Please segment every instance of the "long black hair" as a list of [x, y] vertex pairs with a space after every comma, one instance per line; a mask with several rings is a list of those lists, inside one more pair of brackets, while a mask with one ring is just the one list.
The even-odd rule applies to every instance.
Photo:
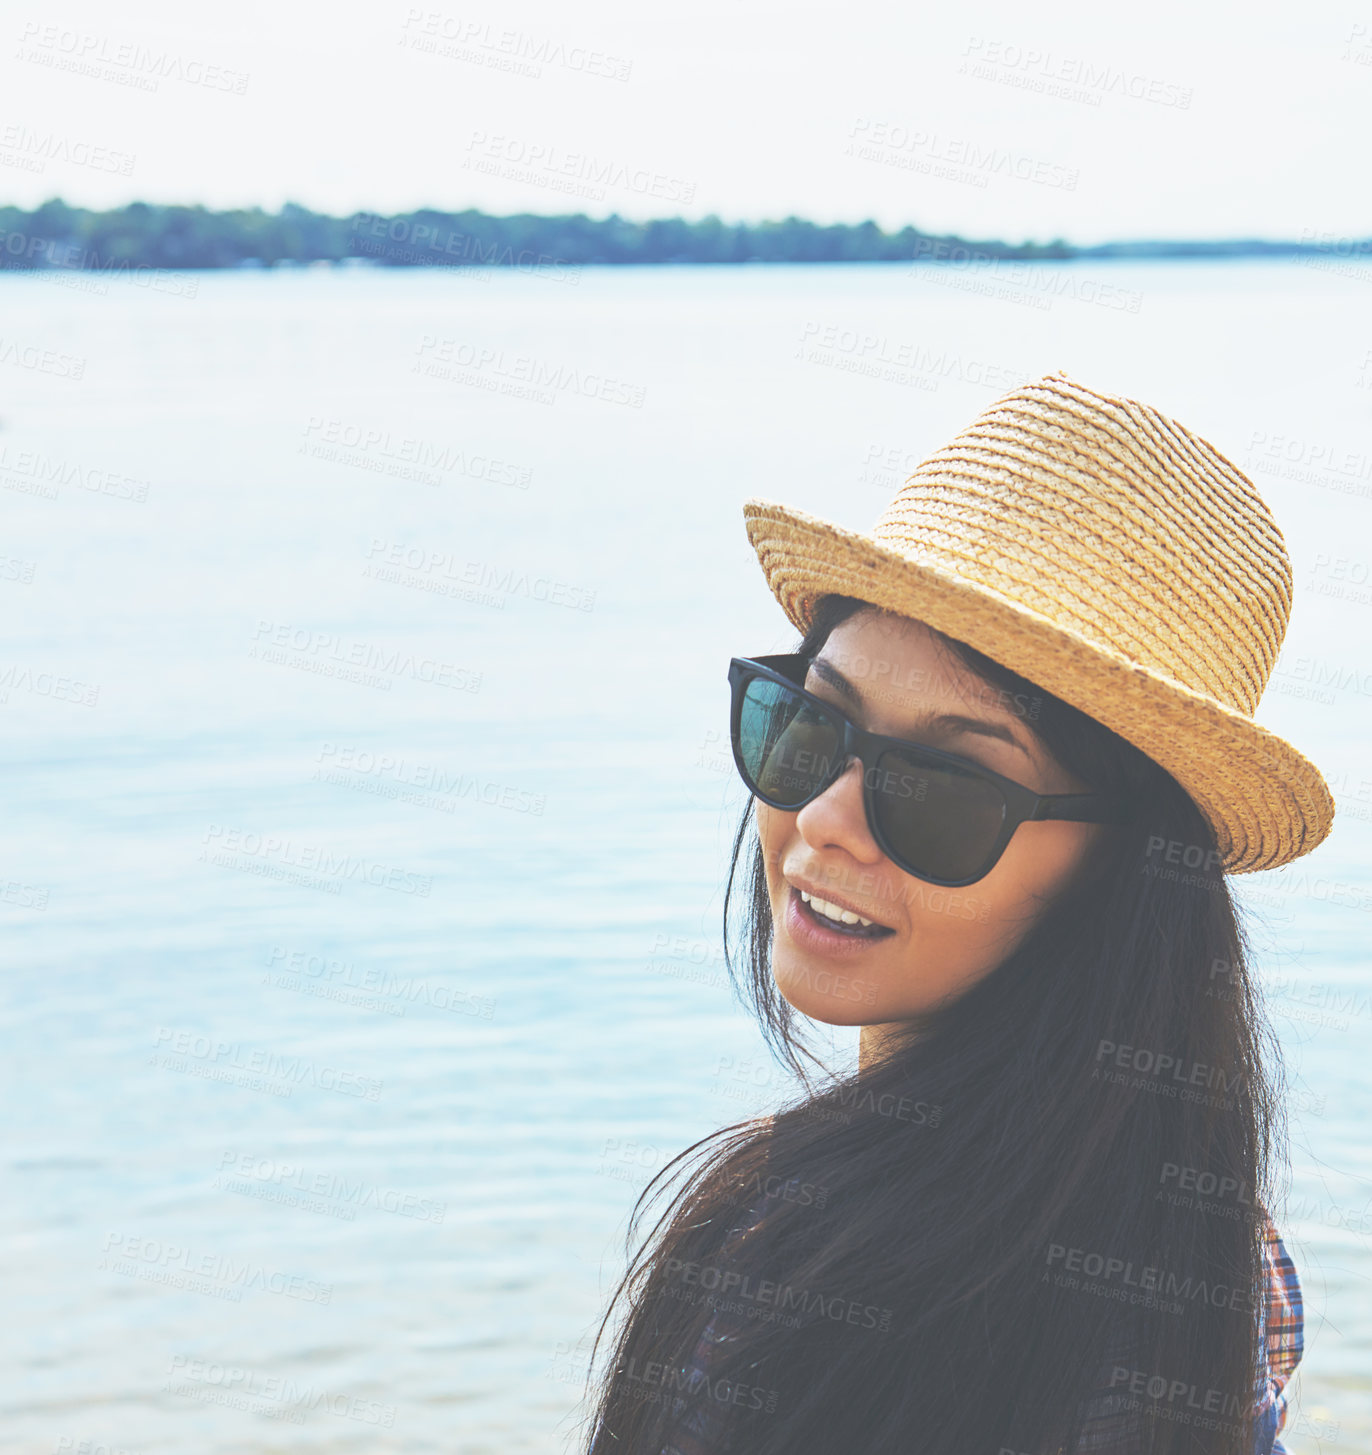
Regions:
[[[1096, 790], [1125, 793], [1141, 808], [1133, 823], [1112, 829], [1086, 874], [1066, 886], [1002, 963], [857, 1072], [828, 1073], [771, 976], [772, 911], [751, 799], [736, 834], [723, 914], [727, 964], [796, 1094], [774, 1114], [729, 1125], [688, 1147], [645, 1187], [628, 1226], [631, 1246], [654, 1199], [679, 1182], [616, 1289], [595, 1341], [621, 1310], [609, 1358], [593, 1379], [587, 1455], [660, 1455], [670, 1412], [706, 1405], [726, 1421], [725, 1448], [754, 1455], [1051, 1455], [1076, 1449], [1088, 1415], [1098, 1450], [1252, 1455], [1265, 1220], [1282, 1109], [1280, 1056], [1249, 974], [1247, 940], [1228, 890], [1213, 832], [1189, 794], [1160, 765], [1093, 718], [960, 641], [934, 635], [989, 685], [1040, 702], [1032, 726], [1051, 755]], [[709, 1381], [686, 1380], [687, 1362], [720, 1300], [708, 1289], [730, 1290], [742, 1326], [735, 1340], [716, 1346]], [[871, 605], [851, 597], [827, 596], [797, 650], [813, 658], [841, 620]], [[759, 1187], [811, 1188], [811, 1194], [771, 1198], [743, 1253], [731, 1233]], [[741, 895], [740, 954], [730, 954], [731, 906]]]

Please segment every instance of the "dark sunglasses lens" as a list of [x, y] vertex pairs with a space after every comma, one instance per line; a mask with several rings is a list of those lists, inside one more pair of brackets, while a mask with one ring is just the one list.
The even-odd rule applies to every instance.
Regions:
[[884, 834], [909, 872], [949, 881], [970, 879], [981, 871], [1001, 831], [1006, 811], [1005, 799], [996, 785], [979, 775], [912, 753], [892, 750], [882, 754], [870, 783], [874, 809]]
[[770, 680], [755, 676], [744, 684], [739, 719], [738, 750], [748, 787], [777, 806], [802, 805], [814, 796], [829, 775], [843, 738], [838, 721], [819, 711], [795, 691]]

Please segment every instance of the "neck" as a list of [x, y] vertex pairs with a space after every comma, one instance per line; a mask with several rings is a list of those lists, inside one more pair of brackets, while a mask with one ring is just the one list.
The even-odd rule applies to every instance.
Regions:
[[860, 1027], [859, 1044], [859, 1074], [867, 1071], [879, 1061], [884, 1053], [884, 1044], [889, 1031], [887, 1024], [867, 1024]]
[[871, 1069], [893, 1048], [892, 1043], [895, 1036], [907, 1043], [912, 1035], [918, 1036], [922, 1030], [919, 1017], [913, 1017], [907, 1020], [863, 1025], [860, 1029], [859, 1040], [859, 1075]]

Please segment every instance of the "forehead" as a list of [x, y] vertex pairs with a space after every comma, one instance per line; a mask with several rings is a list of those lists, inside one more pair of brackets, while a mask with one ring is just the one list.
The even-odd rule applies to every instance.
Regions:
[[839, 623], [817, 655], [836, 665], [874, 709], [879, 704], [916, 709], [938, 706], [952, 711], [954, 704], [975, 705], [980, 715], [991, 717], [1012, 715], [1013, 708], [1005, 705], [1013, 697], [972, 670], [942, 638], [921, 621], [867, 609]]
[[974, 672], [922, 622], [864, 611], [837, 626], [810, 666], [810, 678], [836, 690], [861, 716], [868, 729], [896, 736], [943, 739], [961, 736], [1001, 739], [1033, 759], [1041, 755], [1033, 725], [1038, 700], [1004, 690]]

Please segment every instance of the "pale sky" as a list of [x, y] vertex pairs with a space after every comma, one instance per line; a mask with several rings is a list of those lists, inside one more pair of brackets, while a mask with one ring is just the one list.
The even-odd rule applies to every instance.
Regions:
[[821, 222], [866, 220], [981, 238], [1093, 241], [1145, 237], [1372, 235], [1366, 142], [1372, 134], [1372, 5], [1344, 3], [1216, 5], [1166, 0], [1144, 7], [1075, 3], [1046, 13], [1019, 3], [818, 5], [797, 0], [708, 0], [672, 8], [625, 0], [455, 5], [367, 0], [248, 0], [212, 8], [173, 0], [136, 0], [120, 7], [63, 0], [5, 8], [0, 33], [0, 200], [30, 207], [56, 194], [77, 205], [112, 207], [132, 200], [276, 207], [288, 200], [336, 214], [416, 208], [703, 217], [756, 221], [794, 213]]

